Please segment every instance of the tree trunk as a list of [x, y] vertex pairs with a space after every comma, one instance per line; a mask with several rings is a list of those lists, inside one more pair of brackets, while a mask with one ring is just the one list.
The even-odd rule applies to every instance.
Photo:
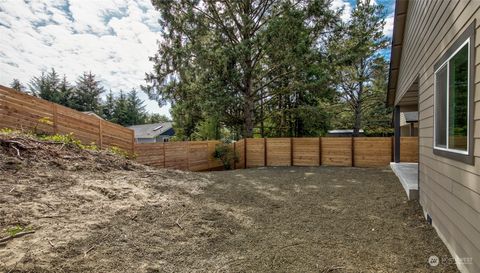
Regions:
[[357, 99], [358, 99], [355, 110], [355, 121], [353, 131], [353, 135], [354, 137], [358, 137], [359, 136], [359, 132], [361, 128], [362, 108], [362, 102], [363, 84], [364, 84], [363, 81], [360, 81], [359, 84], [359, 90]]
[[245, 125], [245, 131], [244, 136], [245, 138], [249, 138], [253, 137], [254, 119], [254, 97], [252, 93], [252, 80], [250, 76], [246, 81], [245, 92], [244, 116], [245, 122], [244, 127]]

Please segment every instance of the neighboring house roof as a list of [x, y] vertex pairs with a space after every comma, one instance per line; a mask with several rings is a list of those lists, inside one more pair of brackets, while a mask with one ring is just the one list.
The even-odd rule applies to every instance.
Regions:
[[[342, 129], [338, 130], [328, 130], [328, 133], [331, 134], [353, 134], [353, 129]], [[359, 133], [364, 133], [364, 131], [365, 130], [361, 129], [360, 128]]]
[[418, 122], [418, 112], [414, 111], [416, 112], [401, 112], [400, 115], [400, 126], [404, 126], [410, 123]]
[[162, 123], [157, 123], [149, 124], [137, 125], [129, 126], [130, 129], [134, 130], [135, 134], [135, 138], [154, 138], [166, 132], [173, 127], [173, 123], [171, 122], [166, 122]]
[[87, 115], [97, 117], [95, 118], [102, 119], [102, 120], [104, 119], [95, 113], [91, 111], [83, 111], [85, 112], [81, 112]]
[[408, 1], [402, 0], [396, 0], [395, 8], [394, 23], [392, 38], [391, 51], [388, 86], [387, 95], [387, 105], [393, 106], [395, 102], [395, 97], [399, 72], [402, 50], [403, 47], [404, 33], [408, 7]]

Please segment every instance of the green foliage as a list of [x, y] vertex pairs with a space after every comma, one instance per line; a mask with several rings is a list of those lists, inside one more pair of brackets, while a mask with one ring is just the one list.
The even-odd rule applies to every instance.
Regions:
[[70, 107], [77, 110], [82, 111], [90, 111], [96, 113], [101, 114], [101, 101], [100, 97], [105, 91], [103, 87], [97, 79], [96, 81], [96, 76], [90, 72], [86, 73], [86, 71], [83, 75], [78, 78], [76, 83], [75, 90], [70, 100]]
[[135, 159], [136, 157], [136, 155], [133, 155], [126, 151], [120, 148], [115, 146], [111, 146], [106, 150], [112, 154], [123, 157], [127, 159]]
[[15, 133], [16, 131], [12, 129], [8, 128], [1, 128], [0, 131], [1, 134], [3, 134], [7, 135]]
[[13, 79], [11, 85], [10, 83], [10, 87], [16, 90], [17, 91], [22, 92], [26, 92], [26, 89], [24, 85], [17, 79]]
[[19, 233], [22, 232], [31, 231], [32, 229], [28, 227], [23, 227], [19, 225], [15, 225], [17, 226], [10, 227], [6, 229], [7, 234], [10, 236], [14, 236]]
[[229, 170], [233, 168], [232, 164], [235, 163], [233, 162], [238, 163], [239, 159], [239, 157], [235, 152], [231, 145], [224, 143], [217, 145], [213, 154], [214, 158], [221, 160], [222, 163], [224, 167], [224, 169]]
[[153, 114], [147, 114], [145, 117], [144, 123], [147, 124], [155, 123], [159, 123], [170, 122], [171, 121], [167, 116], [155, 113]]
[[[332, 91], [328, 83], [327, 41], [334, 36], [323, 34], [337, 31], [338, 16], [330, 10], [328, 1], [300, 1], [296, 4], [289, 1], [231, 1], [212, 2], [175, 0], [177, 1], [153, 1], [154, 6], [160, 11], [164, 30], [158, 53], [153, 57], [154, 71], [147, 76], [148, 85], [142, 87], [151, 99], [156, 99], [160, 105], [170, 102], [176, 131], [180, 139], [204, 138], [214, 136], [221, 139], [217, 126], [226, 127], [236, 138], [252, 136], [255, 127], [261, 126], [260, 130], [264, 135], [266, 123], [275, 132], [285, 135], [305, 135], [324, 130], [326, 124], [309, 123], [307, 117], [317, 105], [319, 98], [325, 97]], [[216, 127], [211, 124], [213, 119], [218, 119]]]

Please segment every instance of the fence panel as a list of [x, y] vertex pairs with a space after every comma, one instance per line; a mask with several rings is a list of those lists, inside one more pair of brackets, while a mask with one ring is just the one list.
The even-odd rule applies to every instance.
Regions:
[[184, 170], [188, 170], [188, 142], [168, 142], [164, 143], [165, 155], [165, 168], [177, 169]]
[[221, 144], [221, 142], [216, 140], [211, 140], [213, 141], [208, 141], [208, 149], [209, 165], [209, 169], [218, 169], [223, 167], [222, 162], [214, 158], [213, 155], [215, 151], [216, 146], [220, 144]]
[[135, 152], [137, 156], [136, 161], [142, 164], [161, 168], [165, 167], [165, 160], [164, 143], [146, 143], [142, 144], [135, 144]]
[[322, 165], [333, 166], [352, 166], [352, 137], [321, 137], [321, 159]]
[[388, 166], [391, 161], [392, 155], [392, 142], [391, 138], [385, 137], [353, 137], [354, 145], [354, 165], [357, 167], [369, 167], [384, 166]]
[[292, 138], [267, 138], [266, 141], [267, 166], [292, 166], [292, 153], [291, 146]]
[[[55, 118], [56, 132], [60, 134], [67, 134], [71, 133], [75, 135], [75, 137], [84, 143], [94, 143], [101, 146], [100, 125], [101, 119], [96, 117], [83, 114], [69, 108], [60, 105], [56, 105]], [[130, 146], [128, 150], [132, 150]]]
[[235, 163], [235, 169], [243, 169], [246, 167], [245, 164], [245, 141], [246, 140], [242, 139], [234, 143], [235, 151], [238, 157], [238, 162]]
[[[22, 130], [33, 130], [37, 132], [50, 134], [54, 133], [54, 126], [53, 122], [54, 118], [53, 113], [53, 104], [47, 101], [36, 98], [26, 94], [14, 91], [13, 89], [0, 86], [0, 127], [3, 127]], [[48, 123], [38, 121], [43, 118], [46, 118], [52, 122]]]
[[[73, 133], [75, 137], [85, 144], [95, 143], [101, 147], [106, 146], [116, 146], [130, 153], [134, 153], [134, 134], [133, 130], [118, 125], [57, 104], [16, 91], [11, 88], [0, 86], [0, 128], [4, 127], [18, 129], [32, 130], [36, 132], [51, 134], [57, 133], [62, 134]], [[45, 118], [47, 121], [40, 121]]]
[[208, 141], [192, 141], [188, 143], [188, 170], [193, 171], [200, 171], [209, 169], [209, 160], [210, 156], [208, 146]]
[[245, 143], [246, 143], [246, 154], [247, 161], [246, 166], [247, 168], [252, 167], [265, 166], [265, 141], [262, 137], [262, 139], [258, 139], [248, 138]]
[[292, 141], [293, 160], [292, 165], [295, 166], [316, 166], [320, 165], [320, 138], [316, 137], [317, 138], [293, 138]]
[[419, 155], [418, 154], [418, 137], [400, 137], [400, 161], [403, 162], [412, 162], [417, 163]]

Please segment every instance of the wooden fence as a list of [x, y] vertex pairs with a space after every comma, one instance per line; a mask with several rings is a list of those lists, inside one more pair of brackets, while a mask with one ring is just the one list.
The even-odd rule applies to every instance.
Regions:
[[0, 128], [7, 128], [29, 130], [50, 134], [64, 134], [73, 133], [77, 139], [86, 144], [94, 143], [101, 148], [115, 146], [124, 150], [130, 153], [134, 152], [134, 131], [124, 127], [84, 113], [38, 98], [28, 95], [0, 85]]
[[[9, 128], [35, 130], [46, 133], [57, 133], [62, 134], [73, 133], [76, 138], [87, 144], [94, 143], [101, 147], [115, 146], [137, 155], [138, 162], [158, 167], [197, 171], [221, 169], [223, 164], [212, 156], [219, 141], [201, 141], [135, 144], [133, 130], [109, 122], [94, 116], [88, 115], [54, 103], [28, 95], [0, 85], [0, 128]], [[346, 137], [315, 137], [311, 138], [255, 138], [243, 139], [231, 144], [238, 157], [238, 161], [232, 165], [237, 169], [262, 166], [350, 166], [363, 167], [386, 166], [393, 160], [393, 138], [385, 137], [360, 137], [356, 138]], [[402, 162], [418, 162], [418, 137], [401, 137], [401, 153], [400, 158]], [[40, 122], [46, 118], [49, 122]]]
[[199, 171], [222, 169], [222, 162], [213, 157], [216, 146], [222, 142], [218, 141], [185, 141], [183, 142], [149, 143], [139, 144], [135, 144], [135, 152], [137, 156], [137, 161], [142, 164], [164, 168], [178, 169], [182, 170]]
[[[393, 159], [393, 137], [387, 137], [317, 137], [315, 138], [267, 138], [245, 139], [235, 144], [237, 154], [241, 150], [240, 162], [236, 164], [236, 168], [245, 168], [264, 166], [344, 166], [367, 167], [387, 166]], [[418, 137], [401, 137], [401, 162], [418, 162]]]

